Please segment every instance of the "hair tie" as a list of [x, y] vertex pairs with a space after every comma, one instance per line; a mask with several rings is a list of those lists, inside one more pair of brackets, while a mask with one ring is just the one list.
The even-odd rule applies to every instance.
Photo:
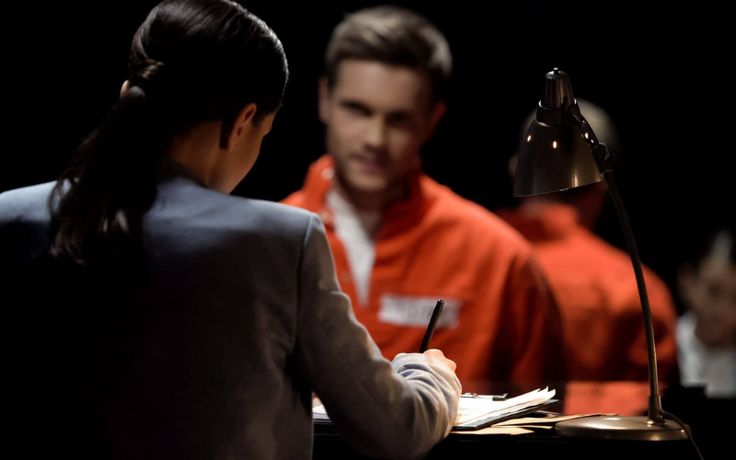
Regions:
[[151, 59], [147, 59], [141, 62], [138, 67], [133, 73], [133, 75], [129, 78], [130, 86], [137, 86], [145, 92], [152, 90], [160, 84], [164, 70], [164, 63]]

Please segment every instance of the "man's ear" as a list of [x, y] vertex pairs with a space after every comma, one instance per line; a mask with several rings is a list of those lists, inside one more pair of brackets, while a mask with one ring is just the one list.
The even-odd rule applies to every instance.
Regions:
[[232, 121], [225, 120], [222, 124], [220, 139], [220, 148], [228, 150], [233, 148], [240, 140], [243, 136], [249, 134], [253, 127], [253, 123], [257, 108], [256, 103], [249, 103], [241, 109]]
[[446, 103], [439, 101], [435, 106], [432, 111], [430, 125], [433, 132], [446, 112]]
[[443, 117], [446, 111], [446, 104], [440, 101], [436, 103], [434, 107], [431, 110], [430, 119], [425, 133], [424, 134], [424, 142], [428, 141], [431, 137], [435, 130], [437, 126]]
[[677, 277], [678, 279], [678, 293], [692, 308], [693, 300], [695, 294], [696, 274], [695, 269], [691, 264], [686, 264], [678, 269]]
[[323, 123], [327, 123], [329, 119], [331, 114], [330, 103], [330, 92], [327, 81], [326, 77], [322, 77], [319, 81], [318, 86], [319, 108], [319, 115], [320, 119]]

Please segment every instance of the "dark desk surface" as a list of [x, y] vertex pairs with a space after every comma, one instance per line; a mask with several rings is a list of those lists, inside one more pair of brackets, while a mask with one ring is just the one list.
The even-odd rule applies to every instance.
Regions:
[[[637, 460], [641, 458], [683, 460], [698, 459], [697, 455], [689, 440], [677, 441], [643, 442], [562, 437], [551, 430], [540, 430], [531, 434], [517, 435], [472, 435], [454, 432], [431, 451], [427, 459], [494, 459], [505, 458], [517, 459], [536, 458], [540, 460], [562, 458], [569, 460], [586, 458]], [[691, 427], [695, 439], [705, 459], [733, 458], [733, 446], [736, 430], [727, 417], [735, 413], [736, 399], [708, 400], [700, 392], [676, 388], [665, 392], [663, 400], [665, 410], [675, 414]], [[332, 458], [363, 458], [350, 450], [340, 437], [334, 426], [316, 424], [315, 429], [314, 458], [318, 460]]]
[[[518, 459], [535, 458], [540, 460], [562, 458], [567, 460], [582, 459], [612, 459], [637, 460], [643, 458], [677, 460], [690, 460], [698, 458], [689, 441], [655, 442], [644, 442], [597, 440], [561, 437], [552, 430], [543, 430], [531, 434], [517, 435], [472, 435], [453, 432], [432, 450], [426, 459]], [[351, 451], [334, 430], [323, 426], [315, 426], [314, 459], [349, 458], [359, 459], [364, 458]]]

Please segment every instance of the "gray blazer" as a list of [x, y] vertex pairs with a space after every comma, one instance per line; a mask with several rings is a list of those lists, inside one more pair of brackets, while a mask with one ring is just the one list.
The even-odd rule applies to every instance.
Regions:
[[[354, 318], [348, 299], [339, 289], [322, 223], [315, 214], [278, 204], [230, 196], [205, 188], [181, 172], [161, 180], [155, 202], [144, 218], [144, 244], [151, 282], [141, 295], [150, 307], [137, 334], [130, 373], [110, 401], [106, 401], [102, 434], [113, 458], [242, 459], [306, 459], [311, 457], [312, 439], [311, 401], [313, 392], [319, 396], [347, 442], [360, 453], [383, 457], [415, 457], [425, 453], [448, 433], [457, 411], [460, 383], [445, 367], [429, 364], [422, 354], [408, 354], [386, 362], [365, 329]], [[6, 270], [17, 270], [34, 255], [48, 247], [49, 217], [46, 204], [52, 183], [0, 193], [0, 256]], [[49, 375], [44, 385], [53, 386], [59, 375]]]

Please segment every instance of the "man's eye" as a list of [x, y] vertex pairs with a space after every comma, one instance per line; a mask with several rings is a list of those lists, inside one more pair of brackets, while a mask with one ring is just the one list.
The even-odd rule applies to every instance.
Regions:
[[367, 107], [360, 105], [356, 104], [352, 104], [346, 103], [348, 104], [343, 104], [343, 109], [354, 115], [365, 116], [369, 116], [371, 112]]

